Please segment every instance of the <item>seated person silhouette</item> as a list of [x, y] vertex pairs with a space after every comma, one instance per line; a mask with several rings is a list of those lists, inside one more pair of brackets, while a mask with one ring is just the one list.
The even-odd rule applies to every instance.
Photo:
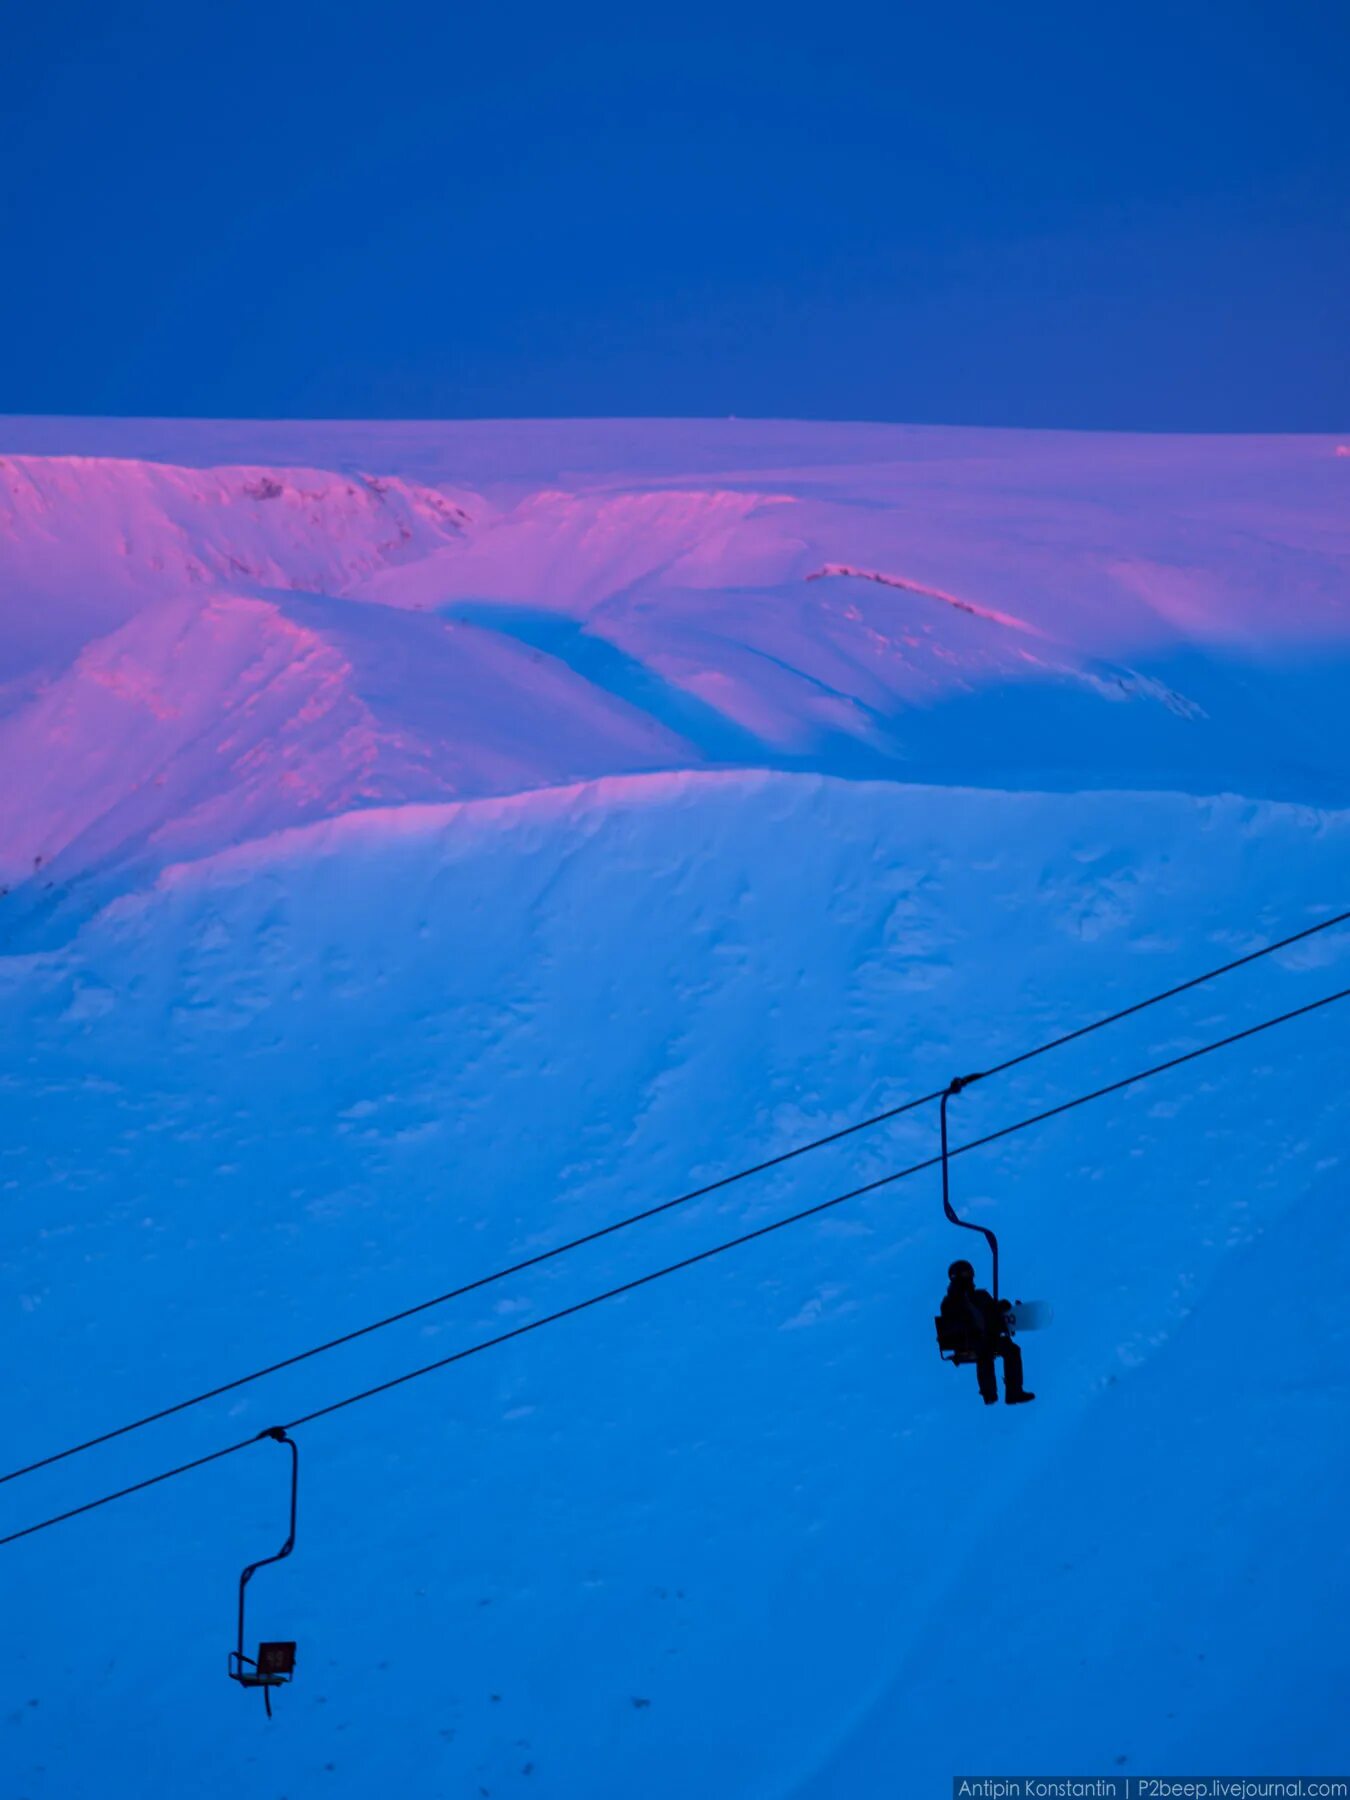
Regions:
[[987, 1291], [976, 1287], [973, 1265], [960, 1259], [949, 1266], [949, 1288], [941, 1304], [941, 1316], [961, 1345], [963, 1353], [974, 1357], [980, 1393], [986, 1405], [997, 1403], [998, 1395], [994, 1359], [1002, 1357], [1006, 1404], [1022, 1404], [1033, 1400], [1036, 1396], [1024, 1389], [1021, 1351], [1011, 1336], [1009, 1326], [1010, 1302], [996, 1299]]

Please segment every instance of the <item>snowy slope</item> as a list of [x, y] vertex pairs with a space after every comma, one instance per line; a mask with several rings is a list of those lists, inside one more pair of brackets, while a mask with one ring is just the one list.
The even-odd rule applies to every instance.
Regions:
[[[12, 421], [0, 435], [13, 501], [0, 543], [6, 681], [0, 845], [6, 860], [0, 1137], [11, 1392], [7, 1466], [920, 1092], [1347, 904], [1345, 461], [1325, 441], [1181, 442], [774, 426], [248, 427]], [[1055, 1328], [1025, 1343], [1037, 1406], [987, 1412], [930, 1343], [951, 1240], [929, 1173], [303, 1430], [300, 1546], [255, 1584], [256, 1629], [300, 1638], [301, 1672], [271, 1725], [223, 1680], [238, 1567], [281, 1539], [283, 1461], [269, 1444], [5, 1550], [7, 1796], [449, 1794], [811, 1796], [945, 1793], [953, 1769], [1324, 1769], [1342, 1760], [1344, 1368], [1346, 1022], [1335, 1008], [960, 1160], [960, 1196], [1003, 1235], [1008, 1286], [1054, 1299]], [[931, 1153], [937, 1121], [925, 1110], [0, 1492], [8, 1529], [406, 1369]], [[961, 1139], [1348, 983], [1350, 934], [1332, 933], [962, 1097]]]
[[[1345, 589], [1347, 460], [1330, 441], [1113, 440], [819, 427], [812, 465], [794, 428], [706, 426], [691, 453], [690, 427], [648, 428], [644, 456], [632, 446], [635, 427], [448, 428], [414, 451], [381, 427], [257, 428], [248, 461], [197, 466], [208, 428], [122, 426], [126, 456], [0, 453], [0, 759], [38, 774], [0, 799], [0, 880], [14, 890], [42, 870], [10, 914], [50, 932], [50, 913], [86, 918], [131, 867], [144, 872], [249, 836], [363, 805], [467, 798], [651, 769], [756, 766], [892, 779], [1061, 788], [1136, 784], [1345, 803], [1345, 761], [1336, 742], [1350, 619]], [[507, 444], [585, 462], [622, 449], [640, 468], [562, 469], [538, 483], [502, 475]], [[6, 433], [18, 447], [107, 448], [109, 427], [14, 421]], [[146, 460], [143, 440], [166, 436], [177, 463]], [[278, 432], [297, 461], [258, 460]], [[239, 455], [238, 428], [220, 428], [219, 449]], [[667, 468], [643, 468], [668, 439]]]

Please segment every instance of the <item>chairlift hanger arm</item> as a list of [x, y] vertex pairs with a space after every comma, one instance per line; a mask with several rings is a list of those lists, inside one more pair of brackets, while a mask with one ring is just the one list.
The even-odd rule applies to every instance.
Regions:
[[245, 1632], [246, 1590], [251, 1579], [258, 1570], [287, 1558], [293, 1551], [296, 1537], [298, 1498], [298, 1447], [294, 1439], [288, 1436], [284, 1427], [276, 1426], [259, 1434], [259, 1441], [270, 1438], [290, 1450], [291, 1464], [288, 1533], [285, 1541], [277, 1553], [254, 1562], [244, 1568], [239, 1579], [237, 1619], [237, 1643], [233, 1659], [235, 1665], [231, 1672], [237, 1680], [241, 1677], [245, 1664], [257, 1665], [255, 1659], [247, 1655], [244, 1648]]
[[951, 1205], [949, 1169], [948, 1103], [951, 1098], [982, 1077], [979, 1073], [954, 1078], [942, 1095], [940, 1105], [941, 1161], [943, 1208], [948, 1220], [959, 1227], [982, 1233], [990, 1248], [992, 1261], [992, 1297], [997, 1302], [999, 1298], [999, 1254], [997, 1237], [990, 1228], [961, 1219]]

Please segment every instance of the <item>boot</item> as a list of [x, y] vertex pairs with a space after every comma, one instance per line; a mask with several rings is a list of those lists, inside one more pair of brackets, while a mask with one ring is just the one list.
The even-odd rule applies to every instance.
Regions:
[[1011, 1405], [1021, 1404], [1034, 1401], [1036, 1397], [1034, 1393], [1023, 1390], [1019, 1390], [1005, 1394], [1005, 1403]]

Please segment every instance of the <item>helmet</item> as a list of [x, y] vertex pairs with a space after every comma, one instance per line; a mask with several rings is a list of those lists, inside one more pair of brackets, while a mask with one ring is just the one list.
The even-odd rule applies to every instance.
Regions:
[[975, 1272], [972, 1264], [968, 1261], [962, 1259], [953, 1262], [948, 1269], [949, 1279], [954, 1283], [966, 1281], [973, 1282]]

